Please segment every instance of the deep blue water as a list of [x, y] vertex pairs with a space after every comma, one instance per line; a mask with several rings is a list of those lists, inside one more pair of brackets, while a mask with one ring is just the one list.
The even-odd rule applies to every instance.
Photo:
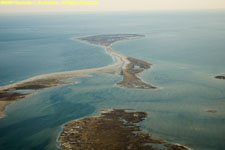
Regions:
[[[155, 91], [126, 89], [117, 87], [115, 83], [121, 80], [121, 76], [116, 76], [104, 74], [95, 74], [91, 77], [75, 79], [81, 83], [74, 85], [67, 85], [41, 91], [31, 97], [12, 104], [6, 110], [7, 117], [0, 120], [0, 149], [15, 150], [23, 150], [38, 149], [55, 150], [57, 145], [56, 140], [62, 125], [71, 120], [87, 116], [96, 115], [100, 109], [109, 108], [131, 108], [141, 111], [146, 111], [150, 113], [148, 117], [142, 124], [145, 131], [151, 132], [155, 136], [173, 142], [183, 144], [198, 150], [220, 150], [225, 149], [225, 126], [225, 93], [225, 81], [212, 78], [215, 74], [225, 73], [225, 12], [156, 12], [155, 13], [93, 14], [53, 14], [31, 15], [0, 15], [0, 85], [5, 85], [37, 75], [47, 73], [105, 66], [113, 62], [111, 57], [106, 54], [102, 48], [77, 41], [70, 38], [88, 35], [115, 33], [134, 33], [145, 34], [145, 38], [137, 40], [116, 43], [111, 47], [125, 54], [148, 61], [153, 64], [153, 68], [140, 75], [145, 80], [163, 89]], [[218, 110], [215, 114], [204, 112], [209, 109]]]

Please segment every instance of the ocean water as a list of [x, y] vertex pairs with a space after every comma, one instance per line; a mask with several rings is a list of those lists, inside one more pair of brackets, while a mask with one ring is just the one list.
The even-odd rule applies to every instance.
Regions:
[[[106, 54], [102, 48], [77, 41], [71, 38], [88, 35], [115, 33], [134, 33], [145, 34], [145, 38], [132, 41], [120, 42], [113, 45], [113, 49], [130, 56], [145, 60], [153, 64], [153, 68], [139, 75], [146, 81], [161, 88], [160, 90], [139, 90], [120, 88], [115, 85], [122, 77], [102, 73], [94, 74], [90, 77], [75, 79], [80, 84], [62, 86], [40, 91], [31, 97], [9, 105], [6, 110], [7, 117], [0, 120], [0, 149], [15, 150], [19, 149], [24, 150], [53, 150], [58, 149], [56, 140], [61, 130], [62, 125], [72, 120], [88, 116], [98, 115], [100, 109], [115, 108], [131, 108], [136, 110], [149, 112], [147, 119], [141, 123], [144, 131], [151, 132], [154, 137], [164, 139], [170, 142], [183, 144], [198, 150], [220, 150], [225, 149], [225, 108], [225, 81], [214, 79], [214, 75], [225, 73], [225, 12], [154, 12], [150, 13], [96, 14], [59, 14], [19, 15], [15, 16], [9, 15], [0, 16], [0, 85], [6, 85], [10, 83], [22, 80], [35, 75], [63, 71], [98, 67], [108, 65], [113, 62], [112, 58]], [[208, 109], [217, 110], [217, 113], [207, 113]]]

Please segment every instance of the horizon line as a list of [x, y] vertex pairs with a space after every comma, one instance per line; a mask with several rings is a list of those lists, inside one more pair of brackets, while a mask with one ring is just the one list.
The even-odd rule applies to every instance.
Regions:
[[9, 14], [15, 14], [20, 15], [18, 14], [23, 14], [30, 13], [26, 15], [36, 14], [40, 14], [49, 13], [49, 14], [56, 13], [74, 13], [85, 14], [96, 13], [94, 14], [103, 13], [150, 13], [171, 12], [179, 12], [183, 13], [188, 12], [219, 12], [224, 11], [225, 13], [225, 8], [197, 8], [199, 9], [193, 8], [189, 8], [191, 9], [176, 9], [158, 10], [128, 10], [120, 11], [122, 10], [115, 11], [109, 10], [111, 11], [89, 11], [85, 10], [83, 11], [79, 10], [79, 11], [70, 10], [64, 11], [66, 10], [56, 11], [58, 10], [38, 11], [11, 11], [13, 12], [7, 11], [1, 11], [0, 9], [0, 15]]

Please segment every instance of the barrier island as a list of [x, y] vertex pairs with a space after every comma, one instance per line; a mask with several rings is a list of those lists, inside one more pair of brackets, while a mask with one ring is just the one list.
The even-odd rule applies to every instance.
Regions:
[[80, 70], [69, 71], [63, 72], [59, 72], [35, 76], [25, 80], [12, 84], [0, 87], [0, 118], [4, 116], [3, 112], [6, 106], [13, 102], [14, 102], [32, 95], [32, 93], [21, 93], [17, 90], [40, 90], [57, 86], [69, 84], [74, 84], [77, 82], [66, 82], [61, 80], [73, 78], [82, 77], [86, 77], [91, 76], [92, 73], [100, 73], [98, 72], [106, 73], [123, 75], [123, 80], [116, 84], [122, 88], [145, 89], [158, 89], [150, 84], [143, 81], [138, 75], [140, 73], [147, 69], [151, 68], [152, 64], [142, 60], [127, 56], [114, 50], [110, 47], [113, 43], [121, 41], [133, 40], [145, 37], [143, 35], [135, 34], [107, 34], [105, 35], [99, 35], [75, 38], [75, 40], [83, 41], [103, 47], [104, 47], [106, 52], [115, 60], [113, 64], [107, 66], [96, 68]]

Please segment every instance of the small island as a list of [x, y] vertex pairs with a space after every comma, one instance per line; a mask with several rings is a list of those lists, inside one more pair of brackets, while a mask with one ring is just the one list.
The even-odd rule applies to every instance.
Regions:
[[220, 79], [225, 80], [225, 74], [223, 75], [219, 75], [215, 76], [216, 79]]
[[124, 88], [143, 89], [157, 89], [157, 87], [151, 85], [145, 82], [137, 75], [147, 69], [151, 68], [151, 64], [145, 61], [124, 55], [114, 50], [110, 47], [113, 43], [121, 41], [132, 40], [141, 38], [145, 37], [143, 35], [135, 34], [107, 34], [105, 35], [99, 35], [91, 36], [76, 38], [76, 40], [82, 41], [97, 45], [105, 48], [106, 52], [116, 61], [113, 64], [106, 66], [98, 68], [61, 72], [46, 74], [35, 76], [25, 80], [19, 82], [4, 86], [0, 87], [0, 118], [4, 117], [4, 113], [5, 107], [11, 103], [27, 97], [32, 95], [34, 93], [26, 93], [26, 94], [18, 92], [17, 90], [40, 90], [57, 86], [65, 85], [70, 84], [74, 84], [77, 82], [66, 82], [61, 80], [73, 78], [82, 77], [90, 77], [92, 73], [100, 73], [98, 72], [106, 73], [123, 75], [123, 80], [116, 84], [119, 86]]
[[206, 110], [206, 112], [211, 113], [216, 113], [217, 111], [218, 110], [208, 109], [210, 110]]
[[69, 150], [73, 149], [80, 150], [189, 150], [190, 148], [179, 144], [175, 144], [169, 143], [164, 140], [153, 138], [150, 133], [145, 133], [141, 132], [141, 128], [136, 124], [142, 121], [149, 115], [145, 112], [135, 112], [131, 110], [119, 109], [110, 109], [108, 110], [102, 110], [100, 116], [83, 118], [78, 120], [75, 120], [66, 124], [63, 129], [58, 139], [63, 150]]

